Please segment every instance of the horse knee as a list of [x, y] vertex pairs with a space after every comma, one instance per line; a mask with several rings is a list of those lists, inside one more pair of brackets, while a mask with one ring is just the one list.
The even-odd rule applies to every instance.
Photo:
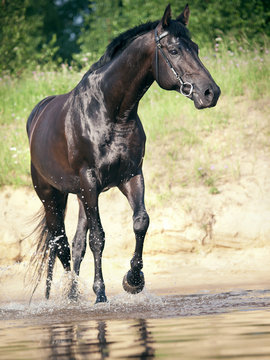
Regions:
[[136, 216], [134, 216], [133, 223], [133, 228], [135, 233], [138, 234], [145, 234], [148, 228], [149, 224], [149, 217], [146, 211], [141, 212], [143, 213], [136, 214]]

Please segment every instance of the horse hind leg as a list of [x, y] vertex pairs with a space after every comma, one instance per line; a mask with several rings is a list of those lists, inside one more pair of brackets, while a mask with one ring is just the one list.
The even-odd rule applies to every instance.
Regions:
[[46, 214], [46, 219], [48, 230], [51, 236], [49, 244], [49, 256], [47, 273], [46, 286], [46, 297], [48, 300], [50, 293], [51, 286], [53, 275], [53, 271], [56, 257], [58, 257], [63, 266], [65, 271], [70, 271], [70, 249], [66, 235], [65, 230], [64, 221], [65, 211], [67, 199], [67, 195], [59, 192], [54, 191], [54, 195], [47, 205], [48, 206], [44, 205]]
[[78, 197], [79, 207], [79, 212], [77, 229], [72, 243], [72, 252], [73, 268], [75, 275], [72, 280], [71, 288], [69, 294], [69, 299], [75, 301], [77, 300], [78, 296], [78, 282], [77, 278], [79, 275], [81, 263], [84, 257], [86, 250], [86, 237], [88, 229], [87, 223], [87, 219], [82, 201]]
[[38, 243], [38, 249], [42, 248], [43, 253], [42, 255], [42, 267], [48, 258], [47, 267], [46, 291], [45, 295], [48, 300], [50, 293], [54, 266], [56, 257], [58, 257], [66, 271], [70, 271], [70, 250], [65, 231], [64, 221], [67, 198], [67, 194], [59, 191], [47, 183], [46, 183], [44, 179], [40, 177], [34, 167], [32, 165], [32, 177], [34, 186], [37, 193], [43, 204], [45, 212], [45, 226], [47, 230], [47, 235], [44, 243], [41, 248]]

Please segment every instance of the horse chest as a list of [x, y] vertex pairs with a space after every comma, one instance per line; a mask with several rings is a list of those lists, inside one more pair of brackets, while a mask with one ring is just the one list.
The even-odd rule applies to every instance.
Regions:
[[144, 152], [144, 143], [140, 141], [133, 139], [133, 141], [128, 141], [128, 139], [123, 139], [119, 138], [109, 144], [106, 144], [100, 147], [97, 167], [99, 176], [101, 183], [105, 186], [113, 186], [117, 185], [123, 181], [129, 179], [137, 173], [138, 169], [141, 165]]

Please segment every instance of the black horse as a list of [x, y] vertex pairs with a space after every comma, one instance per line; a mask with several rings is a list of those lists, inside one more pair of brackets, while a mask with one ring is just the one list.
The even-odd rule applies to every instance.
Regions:
[[[31, 172], [34, 188], [43, 204], [45, 212], [40, 228], [35, 255], [37, 282], [41, 279], [44, 268], [47, 268], [46, 297], [49, 298], [54, 264], [57, 256], [66, 271], [71, 271], [71, 260], [70, 249], [65, 230], [64, 220], [68, 194], [73, 193], [77, 195], [79, 203], [79, 216], [77, 229], [72, 245], [73, 271], [79, 276], [80, 265], [86, 251], [86, 236], [89, 229], [89, 242], [94, 258], [95, 271], [93, 289], [96, 295], [96, 302], [105, 302], [106, 298], [101, 262], [104, 245], [104, 233], [99, 215], [98, 200], [100, 193], [116, 185], [127, 198], [133, 211], [133, 226], [136, 239], [135, 251], [131, 263], [131, 268], [124, 277], [123, 286], [127, 292], [138, 293], [143, 289], [144, 283], [142, 254], [145, 235], [149, 224], [149, 218], [144, 205], [144, 180], [142, 170], [146, 136], [137, 113], [139, 101], [151, 85], [156, 80], [161, 88], [168, 90], [175, 90], [192, 100], [198, 109], [215, 106], [220, 94], [220, 90], [198, 57], [198, 46], [191, 41], [187, 27], [189, 16], [188, 4], [176, 20], [171, 20], [171, 10], [168, 4], [161, 21], [147, 23], [129, 30], [113, 40], [100, 60], [93, 65], [74, 89], [69, 93], [45, 98], [34, 108], [28, 119], [27, 126], [31, 155]], [[69, 296], [75, 300], [77, 296], [77, 282], [74, 276]]]

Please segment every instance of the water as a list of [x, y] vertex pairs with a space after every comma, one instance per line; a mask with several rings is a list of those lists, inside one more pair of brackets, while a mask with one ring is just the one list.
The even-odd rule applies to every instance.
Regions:
[[270, 290], [241, 290], [216, 293], [204, 293], [189, 295], [167, 295], [161, 296], [145, 291], [135, 296], [122, 293], [112, 297], [108, 304], [92, 305], [84, 295], [77, 304], [69, 303], [65, 300], [56, 298], [50, 301], [34, 300], [30, 306], [26, 301], [0, 303], [0, 359], [77, 359], [193, 359], [270, 359]]

